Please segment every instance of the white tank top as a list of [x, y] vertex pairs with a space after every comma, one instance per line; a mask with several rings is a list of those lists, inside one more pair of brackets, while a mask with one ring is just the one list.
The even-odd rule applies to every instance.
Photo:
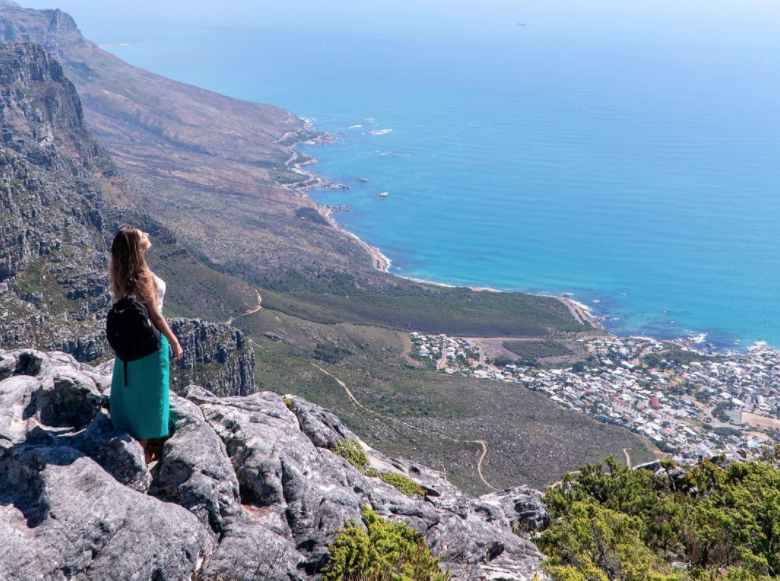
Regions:
[[164, 280], [157, 276], [156, 274], [152, 273], [156, 284], [157, 290], [157, 299], [159, 312], [162, 314], [163, 312], [163, 301], [167, 286]]

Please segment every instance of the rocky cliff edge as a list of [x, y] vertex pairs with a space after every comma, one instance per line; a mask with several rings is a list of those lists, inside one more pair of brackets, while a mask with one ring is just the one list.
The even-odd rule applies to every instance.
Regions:
[[[0, 352], [0, 539], [0, 577], [6, 581], [75, 579], [82, 580], [280, 579], [295, 580], [315, 578], [327, 560], [327, 548], [347, 520], [360, 521], [360, 508], [367, 505], [387, 519], [406, 521], [423, 536], [455, 578], [528, 580], [540, 574], [542, 556], [531, 542], [513, 534], [513, 526], [528, 530], [543, 526], [548, 518], [537, 492], [521, 486], [477, 498], [465, 496], [434, 470], [367, 450], [371, 470], [359, 470], [333, 451], [341, 442], [358, 440], [335, 415], [299, 397], [284, 397], [268, 392], [222, 398], [191, 384], [181, 396], [171, 395], [171, 437], [165, 442], [161, 461], [149, 472], [140, 445], [126, 433], [113, 430], [109, 417], [110, 363], [94, 369], [65, 354], [22, 350]], [[393, 473], [410, 479], [424, 489], [425, 495], [410, 497], [370, 473]]]

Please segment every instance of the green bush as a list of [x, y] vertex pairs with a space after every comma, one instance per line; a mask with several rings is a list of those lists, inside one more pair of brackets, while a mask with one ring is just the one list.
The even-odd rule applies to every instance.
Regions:
[[318, 343], [313, 353], [314, 358], [328, 363], [335, 364], [340, 363], [346, 357], [352, 354], [350, 350], [331, 343]]
[[[630, 581], [679, 579], [689, 581], [762, 581], [780, 575], [780, 473], [777, 456], [769, 452], [765, 461], [734, 463], [723, 469], [709, 460], [672, 479], [673, 463], [664, 463], [660, 475], [647, 470], [629, 470], [610, 458], [606, 463], [585, 465], [579, 474], [566, 476], [560, 485], [545, 493], [545, 501], [553, 519], [551, 526], [541, 535], [538, 547], [549, 556], [546, 566], [554, 581]], [[672, 567], [672, 563], [681, 563], [683, 567]]]
[[365, 451], [357, 440], [353, 439], [346, 439], [338, 444], [334, 451], [362, 473], [369, 477], [376, 477], [393, 486], [402, 493], [408, 496], [413, 496], [417, 495], [422, 496], [426, 495], [426, 489], [405, 476], [391, 472], [381, 472], [368, 466], [369, 460]]
[[338, 444], [335, 449], [335, 453], [342, 457], [353, 466], [363, 473], [365, 473], [368, 465], [368, 457], [365, 451], [357, 440], [353, 439], [346, 439]]
[[328, 550], [328, 563], [321, 576], [322, 581], [449, 581], [450, 575], [441, 569], [440, 560], [433, 557], [424, 540], [408, 524], [387, 522], [367, 507], [362, 507], [362, 520], [366, 530], [358, 523], [350, 522], [342, 529]]
[[408, 496], [425, 496], [427, 492], [425, 488], [405, 476], [391, 472], [380, 472], [379, 476], [383, 481], [393, 486], [402, 493]]

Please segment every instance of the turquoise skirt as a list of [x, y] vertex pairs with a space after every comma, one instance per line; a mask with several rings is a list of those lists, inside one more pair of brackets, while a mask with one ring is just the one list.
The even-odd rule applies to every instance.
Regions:
[[126, 431], [138, 439], [147, 439], [165, 437], [169, 432], [169, 344], [166, 338], [162, 335], [160, 349], [144, 358], [128, 363], [128, 380], [125, 386], [124, 364], [119, 358], [115, 358], [110, 399], [110, 415], [114, 429]]

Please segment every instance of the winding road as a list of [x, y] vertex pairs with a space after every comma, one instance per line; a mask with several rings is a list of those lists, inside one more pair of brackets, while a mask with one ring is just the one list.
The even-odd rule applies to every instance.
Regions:
[[382, 418], [391, 420], [399, 423], [414, 431], [425, 430], [442, 438], [457, 443], [469, 443], [481, 445], [482, 450], [476, 466], [478, 476], [485, 486], [494, 491], [499, 489], [488, 482], [484, 476], [482, 468], [485, 459], [488, 453], [488, 448], [487, 441], [479, 439], [477, 440], [461, 440], [428, 428], [423, 428], [408, 423], [402, 420], [390, 416], [386, 416], [362, 404], [355, 396], [346, 384], [340, 379], [313, 362], [312, 365], [321, 372], [331, 378], [344, 389], [348, 397], [355, 406], [366, 412]]
[[262, 309], [262, 298], [260, 292], [256, 291], [257, 298], [257, 302], [256, 306], [252, 308], [247, 310], [243, 313], [234, 317], [230, 317], [226, 322], [226, 324], [230, 325], [234, 322], [236, 318], [252, 314], [257, 312]]

